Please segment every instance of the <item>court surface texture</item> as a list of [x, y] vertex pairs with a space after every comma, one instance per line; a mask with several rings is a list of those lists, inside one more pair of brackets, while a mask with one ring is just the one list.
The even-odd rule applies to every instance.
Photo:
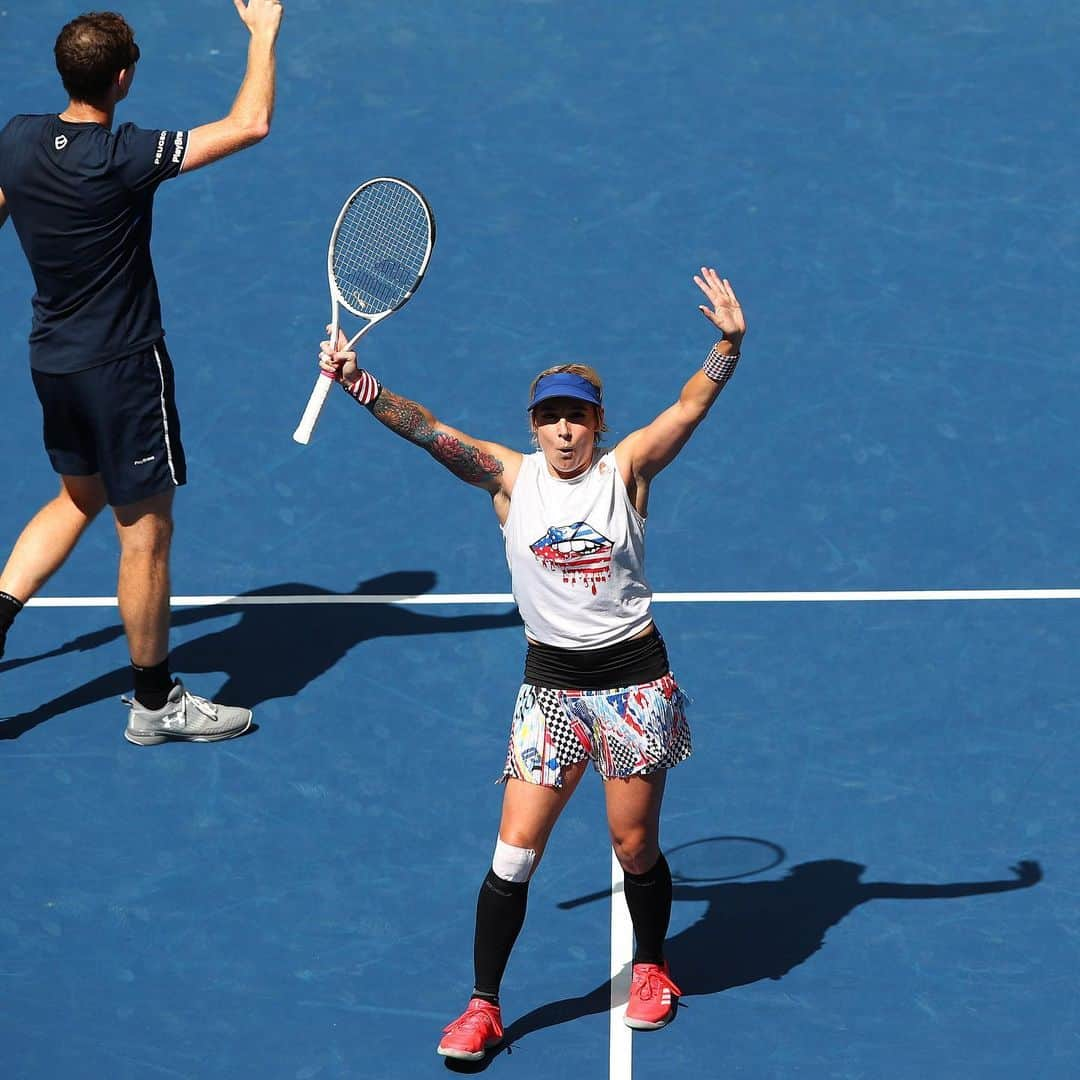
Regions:
[[[586, 780], [555, 831], [502, 992], [510, 1044], [475, 1069], [493, 1077], [1060, 1080], [1080, 1074], [1078, 833], [1080, 512], [1075, 461], [1080, 420], [1076, 8], [1056, 3], [755, 4], [367, 3], [291, 0], [279, 44], [279, 103], [270, 139], [231, 160], [164, 184], [156, 201], [154, 249], [191, 473], [176, 502], [173, 666], [195, 691], [255, 708], [257, 732], [229, 743], [135, 748], [122, 739], [128, 660], [115, 606], [116, 539], [104, 518], [16, 624], [0, 667], [0, 1039], [5, 1077], [50, 1078], [425, 1078], [448, 1072], [434, 1045], [468, 998], [474, 899], [494, 846], [505, 739], [524, 652], [496, 523], [486, 502], [337, 394], [306, 449], [289, 439], [312, 384], [317, 343], [327, 320], [325, 241], [344, 196], [368, 176], [405, 176], [430, 198], [440, 231], [429, 275], [412, 303], [365, 338], [363, 359], [384, 382], [468, 433], [526, 449], [525, 391], [538, 369], [571, 359], [602, 372], [613, 439], [639, 427], [670, 402], [713, 343], [691, 275], [710, 264], [733, 281], [751, 322], [739, 370], [710, 417], [652, 491], [648, 572], [675, 670], [691, 697], [696, 754], [669, 778], [663, 843], [694, 857], [676, 880], [669, 958], [684, 1004], [669, 1029], [623, 1037], [617, 1021], [624, 930], [612, 929], [611, 864], [598, 781]], [[240, 83], [247, 36], [228, 0], [126, 6], [144, 57], [118, 122], [183, 129], [222, 116]], [[2, 550], [54, 489], [25, 358], [32, 284], [11, 226], [0, 232]], [[0, 97], [5, 115], [63, 108], [51, 43], [76, 7], [10, 0], [0, 10]]]

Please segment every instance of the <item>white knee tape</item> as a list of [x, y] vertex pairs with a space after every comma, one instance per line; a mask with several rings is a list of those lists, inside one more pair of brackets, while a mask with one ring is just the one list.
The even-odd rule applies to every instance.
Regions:
[[504, 843], [500, 837], [497, 841], [491, 867], [497, 876], [507, 882], [528, 882], [537, 853], [531, 849], [525, 849]]

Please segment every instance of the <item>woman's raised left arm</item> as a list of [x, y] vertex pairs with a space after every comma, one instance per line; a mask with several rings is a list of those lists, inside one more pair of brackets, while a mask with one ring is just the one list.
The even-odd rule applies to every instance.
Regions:
[[722, 338], [711, 349], [701, 369], [695, 372], [684, 385], [677, 400], [646, 426], [629, 435], [616, 446], [616, 460], [639, 509], [642, 513], [649, 480], [674, 460], [698, 425], [705, 417], [735, 369], [747, 323], [729, 279], [720, 277], [714, 268], [703, 267], [694, 280], [705, 296], [708, 303], [699, 305], [699, 310], [721, 332]]

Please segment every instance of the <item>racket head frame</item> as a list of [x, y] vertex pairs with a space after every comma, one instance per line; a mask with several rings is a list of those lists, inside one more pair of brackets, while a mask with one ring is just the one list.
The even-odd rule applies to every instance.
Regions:
[[[331, 304], [331, 325], [329, 339], [332, 349], [337, 345], [341, 307], [363, 321], [361, 329], [346, 342], [344, 349], [352, 349], [360, 337], [380, 321], [403, 306], [412, 296], [422, 281], [428, 267], [436, 238], [436, 226], [434, 214], [424, 195], [412, 184], [398, 177], [375, 177], [366, 181], [354, 190], [344, 202], [332, 229], [327, 251], [327, 272]], [[359, 310], [347, 301], [340, 288], [334, 270], [334, 253], [340, 231], [350, 209], [363, 191], [379, 183], [390, 183], [405, 188], [417, 201], [427, 222], [426, 248], [414, 281], [409, 289], [389, 308], [374, 312]], [[303, 445], [309, 442], [324, 404], [335, 379], [331, 373], [321, 371], [299, 424], [293, 435], [294, 440]]]
[[[436, 239], [436, 221], [431, 207], [423, 193], [411, 183], [399, 177], [384, 176], [369, 179], [354, 190], [344, 202], [331, 232], [327, 253], [327, 272], [330, 295], [332, 300], [334, 333], [331, 340], [335, 338], [339, 320], [337, 316], [338, 307], [343, 308], [351, 314], [365, 320], [366, 324], [349, 343], [348, 348], [371, 326], [394, 311], [399, 310], [414, 294], [426, 274]], [[334, 270], [334, 253], [342, 225], [350, 209], [363, 192], [376, 184], [396, 184], [405, 189], [417, 200], [428, 224], [426, 249], [413, 284], [395, 304], [381, 311], [371, 312], [358, 309], [347, 300], [339, 286]]]

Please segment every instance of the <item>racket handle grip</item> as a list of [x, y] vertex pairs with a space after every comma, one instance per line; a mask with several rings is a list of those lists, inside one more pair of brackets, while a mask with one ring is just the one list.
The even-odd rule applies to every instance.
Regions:
[[309, 443], [322, 410], [331, 389], [335, 383], [335, 376], [321, 372], [310, 396], [299, 424], [293, 435], [293, 439], [297, 442], [304, 445]]

